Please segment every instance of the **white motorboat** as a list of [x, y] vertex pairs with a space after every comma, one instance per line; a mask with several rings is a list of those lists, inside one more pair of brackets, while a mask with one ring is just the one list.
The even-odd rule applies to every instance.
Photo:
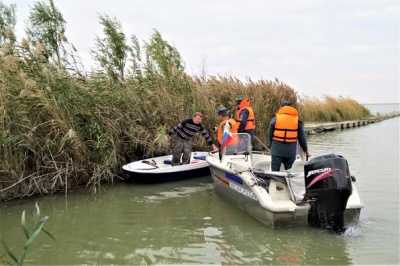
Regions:
[[299, 154], [291, 169], [286, 171], [281, 168], [280, 172], [273, 172], [270, 167], [271, 157], [267, 152], [259, 151], [252, 151], [249, 134], [233, 134], [238, 140], [236, 146], [224, 149], [221, 156], [216, 152], [209, 152], [207, 158], [211, 171], [214, 186], [217, 192], [221, 194], [237, 206], [265, 224], [274, 227], [278, 227], [302, 225], [309, 225], [326, 228], [335, 231], [343, 231], [346, 225], [352, 221], [358, 221], [361, 209], [364, 205], [354, 184], [355, 178], [350, 173], [347, 160], [336, 154], [330, 154], [316, 157], [308, 161], [304, 161]]
[[210, 175], [210, 169], [208, 164], [206, 161], [207, 152], [196, 151], [191, 153], [190, 163], [182, 165], [172, 166], [171, 167], [172, 155], [168, 155], [140, 160], [123, 165], [122, 169], [128, 174], [129, 178], [128, 180], [138, 183], [155, 183], [175, 181], [203, 176]]

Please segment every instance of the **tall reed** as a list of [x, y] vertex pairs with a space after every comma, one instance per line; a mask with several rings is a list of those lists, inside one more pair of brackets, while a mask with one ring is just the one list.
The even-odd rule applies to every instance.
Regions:
[[327, 122], [333, 122], [349, 120], [353, 120], [369, 118], [371, 115], [370, 111], [364, 106], [360, 104], [355, 100], [351, 98], [341, 96], [336, 98], [325, 94], [322, 98], [309, 97], [305, 96], [306, 97], [301, 98], [301, 116], [304, 121]]
[[[145, 157], [171, 153], [171, 146], [165, 135], [172, 126], [197, 111], [204, 113], [203, 125], [209, 130], [219, 124], [216, 110], [222, 106], [228, 107], [230, 116], [234, 117], [236, 110], [235, 98], [251, 98], [251, 104], [256, 114], [256, 135], [265, 143], [269, 122], [284, 100], [290, 100], [300, 112], [304, 121], [333, 121], [360, 118], [368, 115], [367, 110], [352, 99], [344, 98], [337, 99], [327, 96], [323, 100], [306, 98], [300, 98], [294, 89], [277, 79], [255, 81], [248, 79], [244, 82], [234, 77], [214, 76], [190, 76], [185, 73], [182, 60], [177, 50], [162, 39], [157, 30], [144, 48], [146, 61], [139, 58], [141, 47], [136, 41], [130, 50], [135, 56], [136, 72], [128, 72], [117, 82], [103, 70], [84, 74], [73, 66], [79, 66], [79, 59], [73, 52], [68, 55], [73, 58], [64, 68], [43, 57], [42, 51], [43, 45], [39, 43], [33, 48], [23, 41], [19, 44], [4, 43], [0, 53], [0, 159], [0, 200], [61, 191], [67, 194], [69, 189], [76, 186], [89, 186], [95, 193], [103, 182], [111, 182], [122, 177], [121, 166], [130, 161]], [[210, 149], [202, 137], [197, 134], [194, 141], [194, 149], [201, 150]], [[66, 41], [60, 45], [71, 45]]]

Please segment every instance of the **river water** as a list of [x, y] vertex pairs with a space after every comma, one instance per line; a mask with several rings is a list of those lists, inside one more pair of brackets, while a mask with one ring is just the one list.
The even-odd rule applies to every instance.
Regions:
[[28, 253], [26, 264], [36, 265], [99, 264], [159, 265], [163, 264], [269, 265], [399, 265], [399, 117], [356, 128], [330, 132], [308, 137], [311, 155], [315, 156], [330, 153], [338, 153], [348, 160], [352, 175], [357, 179], [356, 185], [365, 204], [362, 210], [359, 223], [349, 227], [343, 235], [336, 235], [320, 229], [308, 227], [279, 228], [271, 229], [251, 217], [214, 192], [210, 176], [180, 182], [154, 185], [116, 184], [103, 188], [101, 194], [94, 196], [85, 191], [72, 192], [66, 199], [63, 195], [58, 195], [0, 203], [0, 229], [6, 241], [18, 257], [21, 253], [24, 242], [24, 235], [20, 225], [22, 211], [26, 209], [28, 226], [32, 224], [32, 214], [35, 201], [37, 201], [42, 215], [49, 216], [44, 228], [56, 238], [56, 243], [42, 232], [34, 242]]
[[370, 110], [371, 114], [375, 115], [379, 114], [383, 114], [392, 112], [396, 111], [399, 112], [400, 110], [400, 103], [388, 103], [386, 104], [364, 104], [365, 107]]

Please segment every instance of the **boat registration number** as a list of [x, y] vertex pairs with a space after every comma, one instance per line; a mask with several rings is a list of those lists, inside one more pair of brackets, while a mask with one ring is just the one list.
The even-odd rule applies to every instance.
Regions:
[[257, 199], [254, 193], [253, 192], [238, 185], [232, 182], [229, 182], [230, 188], [232, 188], [234, 190], [247, 197], [257, 201]]

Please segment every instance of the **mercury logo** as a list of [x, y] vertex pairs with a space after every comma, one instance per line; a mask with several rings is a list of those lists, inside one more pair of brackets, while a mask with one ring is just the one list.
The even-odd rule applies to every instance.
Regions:
[[307, 177], [309, 177], [311, 175], [321, 173], [327, 172], [331, 170], [331, 168], [323, 168], [314, 170], [308, 172]]

